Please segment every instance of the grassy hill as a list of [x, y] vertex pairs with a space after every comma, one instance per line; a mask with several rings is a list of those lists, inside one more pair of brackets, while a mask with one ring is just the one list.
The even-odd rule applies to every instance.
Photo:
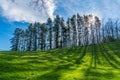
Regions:
[[116, 42], [107, 43], [103, 44], [93, 45], [81, 47], [77, 47], [65, 49], [58, 49], [40, 52], [14, 52], [6, 51], [0, 52], [0, 80], [120, 80], [120, 41], [116, 41]]

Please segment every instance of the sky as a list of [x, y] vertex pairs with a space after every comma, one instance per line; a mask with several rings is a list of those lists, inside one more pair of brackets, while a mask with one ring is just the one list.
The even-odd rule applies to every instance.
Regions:
[[[120, 16], [120, 0], [44, 0], [45, 4], [44, 7], [46, 8], [41, 8], [41, 1], [38, 2], [38, 4], [36, 4], [33, 2], [37, 0], [0, 0], [0, 50], [9, 50], [11, 45], [10, 42], [10, 38], [11, 38], [16, 27], [19, 27], [25, 29], [29, 24], [30, 23], [34, 23], [36, 21], [41, 23], [46, 22], [47, 18], [50, 17], [53, 19], [54, 19], [55, 15], [59, 14], [61, 16], [67, 19], [67, 18], [73, 16], [71, 15], [76, 14], [78, 13], [82, 15], [85, 14], [92, 14], [96, 16], [99, 16], [101, 19], [106, 18], [119, 18]], [[14, 1], [14, 3], [10, 2], [13, 1]]]

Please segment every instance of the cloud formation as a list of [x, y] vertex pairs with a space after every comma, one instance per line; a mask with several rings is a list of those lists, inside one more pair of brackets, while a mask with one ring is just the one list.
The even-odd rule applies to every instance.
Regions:
[[[119, 16], [120, 12], [119, 7], [120, 9], [120, 0], [113, 0], [115, 1], [111, 0], [58, 0], [57, 6], [58, 4], [59, 8], [58, 6], [57, 10], [63, 17], [65, 14], [65, 18], [67, 16], [70, 16], [77, 13], [80, 13], [81, 15], [86, 14], [93, 14], [102, 18], [114, 18], [118, 17], [120, 18]], [[61, 12], [58, 10], [64, 10], [64, 12], [65, 13]], [[57, 12], [55, 13], [58, 14]]]
[[[44, 2], [44, 6], [41, 1], [42, 0], [38, 0], [40, 1], [36, 4], [34, 1], [39, 1], [37, 0], [0, 0], [0, 7], [2, 11], [1, 15], [2, 13], [2, 17], [3, 16], [10, 20], [11, 21], [15, 21], [20, 22], [22, 21], [27, 22], [31, 22], [29, 23], [37, 21], [38, 23], [38, 21], [42, 23], [46, 21], [48, 17], [49, 17], [53, 18], [53, 14], [55, 9], [55, 4], [54, 0], [43, 0]], [[13, 1], [15, 2], [10, 2]], [[40, 7], [43, 6], [45, 7]]]
[[[43, 0], [45, 4], [43, 8], [41, 8], [42, 4], [41, 0], [0, 0], [0, 7], [2, 10], [2, 15], [0, 12], [0, 16], [1, 15], [5, 17], [11, 21], [15, 21], [22, 22], [20, 21], [29, 22], [36, 22], [34, 21], [40, 22], [42, 23], [46, 21], [48, 17], [54, 18], [54, 15], [58, 14], [66, 18], [69, 17], [74, 14], [79, 13], [82, 15], [85, 14], [93, 14], [98, 16], [102, 18], [114, 18], [119, 17], [120, 12], [119, 8], [120, 6], [120, 2], [119, 0], [115, 0], [113, 3], [113, 0]], [[35, 1], [39, 1], [36, 5]], [[14, 1], [14, 3], [10, 2], [13, 1]]]

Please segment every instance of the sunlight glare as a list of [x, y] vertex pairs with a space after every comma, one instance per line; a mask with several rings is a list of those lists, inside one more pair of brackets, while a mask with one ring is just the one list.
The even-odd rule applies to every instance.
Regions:
[[91, 25], [95, 24], [95, 16], [93, 15], [89, 15], [88, 20], [89, 24]]

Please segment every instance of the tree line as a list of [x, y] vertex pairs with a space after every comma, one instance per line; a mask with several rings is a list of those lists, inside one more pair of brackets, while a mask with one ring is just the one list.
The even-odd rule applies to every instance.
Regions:
[[36, 22], [29, 25], [27, 29], [24, 30], [20, 28], [16, 28], [14, 32], [13, 37], [10, 39], [11, 43], [11, 50], [16, 51], [34, 51], [49, 50], [59, 48], [65, 48], [79, 46], [83, 46], [87, 45], [96, 44], [103, 42], [107, 42], [111, 41], [118, 40], [120, 39], [120, 24], [119, 20], [115, 20], [109, 19], [105, 22], [101, 22], [103, 21], [98, 18], [100, 17], [95, 16], [90, 14], [90, 15], [82, 15], [76, 14], [78, 15], [74, 15], [66, 20], [58, 15], [53, 20], [50, 18], [49, 17], [46, 23], [44, 23]]

